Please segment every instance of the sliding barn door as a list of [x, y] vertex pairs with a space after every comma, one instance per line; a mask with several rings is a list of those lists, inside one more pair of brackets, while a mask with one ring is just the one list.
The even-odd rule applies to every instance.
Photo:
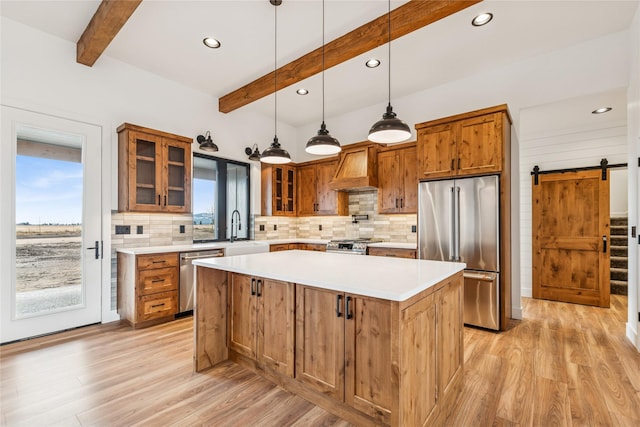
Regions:
[[532, 205], [533, 223], [533, 297], [535, 298], [605, 307], [609, 306], [610, 297], [609, 208], [609, 179], [603, 180], [601, 169], [584, 171], [539, 175], [537, 185], [534, 176]]

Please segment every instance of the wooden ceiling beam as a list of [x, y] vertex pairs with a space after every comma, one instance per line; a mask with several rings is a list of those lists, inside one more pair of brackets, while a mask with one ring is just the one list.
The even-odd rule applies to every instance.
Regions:
[[[391, 39], [396, 39], [480, 2], [482, 0], [413, 0], [391, 11]], [[385, 14], [330, 42], [325, 45], [325, 70], [371, 50], [388, 42], [388, 18]], [[219, 112], [228, 113], [264, 97], [274, 93], [274, 72], [270, 72], [254, 81], [230, 93], [223, 96], [219, 99]], [[277, 91], [314, 75], [322, 71], [322, 46], [277, 69]]]
[[90, 67], [94, 64], [140, 4], [142, 0], [103, 0], [77, 43], [77, 62]]

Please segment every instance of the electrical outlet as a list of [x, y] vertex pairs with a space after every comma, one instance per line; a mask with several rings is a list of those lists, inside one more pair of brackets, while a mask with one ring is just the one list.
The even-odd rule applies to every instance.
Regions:
[[277, 224], [274, 224], [273, 226], [273, 230], [276, 231], [277, 231]]
[[259, 231], [265, 231], [265, 226], [264, 224], [260, 224], [259, 227]]
[[138, 225], [136, 229], [136, 233], [139, 234], [143, 234], [143, 227], [142, 225]]
[[185, 232], [185, 225], [180, 225], [179, 228], [179, 233], [184, 234]]
[[318, 227], [318, 230], [321, 231], [322, 231], [322, 227], [321, 223]]
[[412, 225], [411, 227], [411, 231], [412, 233], [416, 233], [417, 231], [417, 227], [416, 225]]
[[131, 233], [130, 226], [120, 225], [116, 225], [115, 228], [115, 234], [118, 235], [129, 234]]

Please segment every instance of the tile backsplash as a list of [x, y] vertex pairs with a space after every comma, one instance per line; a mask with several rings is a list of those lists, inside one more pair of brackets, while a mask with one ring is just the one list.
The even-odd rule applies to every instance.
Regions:
[[[292, 218], [286, 217], [267, 217], [259, 216], [255, 217], [255, 236], [256, 240], [291, 238], [310, 238], [325, 239], [356, 238], [379, 238], [385, 241], [413, 243], [417, 242], [417, 233], [412, 232], [412, 226], [417, 225], [417, 214], [407, 214], [381, 215], [376, 213], [377, 207], [377, 191], [349, 192], [349, 216], [328, 216]], [[354, 223], [351, 215], [367, 215], [368, 219]], [[259, 229], [262, 224], [264, 230]]]

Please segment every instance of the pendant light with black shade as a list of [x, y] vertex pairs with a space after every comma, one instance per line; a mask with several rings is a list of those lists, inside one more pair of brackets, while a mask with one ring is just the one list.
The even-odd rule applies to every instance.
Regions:
[[411, 137], [411, 131], [408, 125], [396, 116], [390, 103], [391, 87], [391, 23], [390, 0], [388, 0], [388, 105], [385, 112], [380, 120], [373, 125], [369, 131], [368, 140], [379, 143], [395, 143], [405, 141]]
[[274, 139], [270, 146], [264, 150], [259, 160], [264, 163], [277, 164], [283, 164], [291, 162], [290, 154], [286, 150], [282, 148], [278, 140], [277, 133], [277, 8], [282, 2], [282, 0], [269, 0], [274, 7], [274, 78]]
[[341, 151], [341, 147], [339, 141], [330, 134], [326, 127], [324, 119], [325, 113], [325, 80], [324, 78], [325, 68], [325, 3], [324, 0], [322, 2], [322, 123], [316, 135], [309, 139], [304, 150], [308, 153], [316, 155], [328, 155], [335, 154]]

